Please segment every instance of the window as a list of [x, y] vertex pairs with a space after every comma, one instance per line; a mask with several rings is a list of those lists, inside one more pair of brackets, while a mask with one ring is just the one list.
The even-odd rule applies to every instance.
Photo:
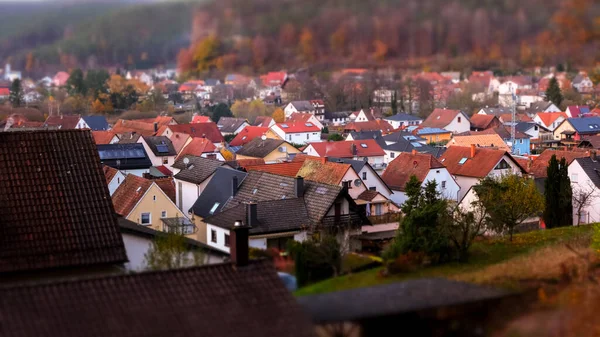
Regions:
[[310, 136], [307, 132], [306, 137], [306, 139], [309, 140], [309, 136]]
[[362, 180], [367, 180], [367, 174], [368, 173], [364, 172], [362, 174]]
[[464, 164], [467, 160], [469, 158], [464, 157], [459, 161], [458, 165], [459, 163], [460, 165]]
[[168, 157], [163, 157], [163, 165], [168, 165], [169, 162]]
[[224, 234], [224, 245], [227, 247], [231, 246], [230, 245], [230, 236], [228, 234]]
[[571, 182], [574, 183], [578, 183], [578, 174], [572, 174], [571, 177]]
[[151, 213], [141, 213], [141, 224], [144, 225], [149, 225], [151, 222]]
[[161, 218], [166, 218], [167, 216], [167, 211], [162, 211], [161, 214]]
[[459, 116], [457, 120], [458, 123], [461, 123], [461, 117]]
[[215, 230], [211, 230], [211, 242], [216, 243], [217, 243], [217, 234]]
[[495, 168], [495, 170], [499, 170], [506, 169], [510, 168], [509, 164], [503, 159]]
[[375, 215], [378, 216], [379, 216], [383, 214], [383, 211], [382, 204], [375, 204]]
[[523, 144], [523, 139], [520, 139], [520, 144]]
[[391, 152], [390, 155], [391, 158], [395, 158], [395, 152]]
[[363, 143], [362, 143], [359, 145], [363, 148], [367, 148], [369, 146], [367, 144]]
[[441, 183], [441, 187], [442, 189], [446, 189], [446, 181], [442, 181]]
[[587, 212], [583, 211], [579, 214], [579, 219], [581, 224], [586, 224], [588, 222], [587, 219]]
[[353, 188], [352, 187], [351, 181], [343, 181], [343, 187], [349, 190], [349, 189]]
[[376, 191], [376, 187], [369, 187], [369, 190], [372, 191]]
[[120, 177], [117, 178], [117, 183], [120, 184]]
[[153, 201], [156, 201], [156, 195], [153, 196]]
[[220, 204], [219, 202], [215, 202], [212, 208], [210, 209], [209, 213], [210, 215], [214, 214], [214, 213]]

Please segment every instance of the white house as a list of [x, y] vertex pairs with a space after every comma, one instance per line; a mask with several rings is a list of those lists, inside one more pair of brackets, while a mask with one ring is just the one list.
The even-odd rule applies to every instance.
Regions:
[[461, 133], [465, 132], [470, 131], [471, 126], [469, 118], [465, 113], [459, 110], [439, 109], [435, 109], [426, 120], [421, 123], [422, 127], [444, 129], [451, 132], [456, 133]]
[[143, 136], [138, 139], [138, 143], [142, 144], [151, 161], [153, 166], [160, 166], [164, 165], [170, 168], [174, 164], [177, 153], [171, 141], [168, 137], [164, 136]]
[[600, 164], [594, 153], [589, 157], [577, 158], [572, 161], [568, 168], [568, 172], [571, 182], [573, 194], [573, 225], [600, 222], [600, 177], [597, 172], [600, 172]]
[[415, 175], [424, 187], [429, 182], [435, 180], [437, 184], [437, 190], [446, 199], [455, 201], [459, 201], [459, 192], [461, 188], [445, 166], [432, 155], [419, 153], [414, 149], [412, 153], [402, 153], [389, 164], [382, 176], [383, 181], [391, 188], [393, 192], [391, 198], [396, 204], [401, 205], [408, 199], [405, 192], [405, 187], [411, 176]]
[[348, 141], [330, 142], [325, 142], [311, 143], [305, 148], [303, 152], [311, 156], [342, 158], [366, 161], [377, 171], [382, 171], [385, 167], [384, 159], [385, 157], [385, 152], [377, 142], [373, 139], [369, 139], [365, 140]]
[[311, 123], [315, 125], [320, 129], [323, 129], [323, 125], [319, 119], [314, 115], [313, 114], [301, 113], [293, 113], [290, 117], [286, 119], [286, 122], [291, 123]]
[[538, 113], [534, 116], [533, 121], [537, 124], [553, 132], [559, 125], [563, 123], [567, 116], [564, 112], [546, 112], [544, 113]]
[[400, 113], [384, 118], [384, 120], [388, 122], [395, 129], [397, 129], [406, 126], [416, 126], [420, 125], [423, 121], [422, 119], [416, 116], [404, 113]]
[[294, 122], [290, 123], [286, 122], [287, 123], [278, 123], [272, 126], [270, 130], [274, 132], [280, 138], [291, 143], [300, 144], [304, 144], [321, 141], [321, 128], [314, 124], [309, 122], [304, 123], [302, 122]]
[[244, 118], [225, 117], [221, 117], [216, 125], [223, 136], [237, 134], [241, 132], [245, 127], [250, 125], [246, 119]]
[[590, 78], [584, 73], [582, 74], [580, 73], [573, 79], [572, 84], [575, 89], [580, 93], [589, 93], [593, 91], [594, 87], [594, 85]]
[[286, 118], [288, 118], [291, 114], [300, 112], [301, 113], [306, 113], [315, 114], [317, 111], [316, 107], [309, 101], [292, 101], [285, 106], [284, 110]]
[[329, 157], [328, 160], [334, 162], [344, 163], [352, 165], [354, 171], [358, 173], [358, 175], [366, 189], [379, 192], [387, 199], [391, 199], [392, 191], [382, 179], [381, 177], [369, 163], [362, 160], [355, 160], [347, 158], [339, 158]]
[[11, 69], [11, 65], [7, 63], [5, 66], [5, 70], [3, 75], [4, 79], [4, 80], [12, 82], [16, 79], [20, 79], [19, 80], [23, 77], [22, 76], [21, 72], [17, 71], [12, 71]]
[[125, 179], [126, 176], [121, 171], [111, 167], [104, 165], [103, 164], [103, 169], [106, 179], [109, 190], [109, 194], [112, 196], [113, 194], [120, 185]]

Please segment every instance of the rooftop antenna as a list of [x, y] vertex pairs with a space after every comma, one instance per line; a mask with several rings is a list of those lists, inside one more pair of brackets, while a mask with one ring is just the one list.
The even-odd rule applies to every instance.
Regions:
[[511, 128], [511, 154], [515, 152], [516, 134], [516, 98], [517, 100], [516, 94], [514, 89], [511, 84], [512, 97], [512, 101], [511, 108], [512, 108], [511, 115], [512, 119]]

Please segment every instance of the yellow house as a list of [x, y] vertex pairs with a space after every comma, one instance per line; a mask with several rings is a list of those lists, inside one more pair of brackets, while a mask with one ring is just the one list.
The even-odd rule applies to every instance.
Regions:
[[417, 130], [417, 136], [426, 139], [428, 144], [431, 143], [439, 143], [441, 142], [446, 143], [452, 139], [452, 132], [444, 129], [434, 128], [425, 128]]
[[188, 235], [193, 233], [196, 230], [189, 220], [176, 206], [174, 202], [175, 194], [175, 187], [172, 178], [152, 180], [145, 179], [135, 175], [129, 174], [117, 189], [112, 196], [115, 211], [126, 219], [159, 231], [176, 231]]
[[272, 139], [265, 137], [256, 138], [242, 147], [236, 154], [236, 160], [245, 159], [263, 159], [267, 163], [274, 163], [283, 161], [289, 158], [288, 154], [294, 154], [301, 153], [301, 151], [297, 149], [287, 142], [280, 139]]

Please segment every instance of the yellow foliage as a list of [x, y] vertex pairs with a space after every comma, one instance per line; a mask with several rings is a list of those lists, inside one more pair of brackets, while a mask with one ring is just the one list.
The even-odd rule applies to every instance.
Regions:
[[97, 113], [101, 113], [105, 111], [105, 107], [103, 103], [98, 99], [96, 99], [92, 105], [92, 108], [93, 112]]
[[315, 60], [316, 55], [315, 48], [315, 43], [313, 35], [311, 31], [307, 29], [304, 29], [300, 37], [300, 52], [303, 57], [305, 61], [311, 62]]
[[277, 123], [281, 123], [285, 122], [285, 114], [283, 110], [284, 109], [278, 108], [273, 112], [272, 116], [273, 120]]
[[199, 71], [204, 71], [208, 70], [213, 67], [217, 65], [215, 63], [219, 55], [220, 43], [216, 36], [212, 35], [207, 37], [198, 43], [194, 49], [193, 54], [193, 59], [196, 64], [196, 69]]
[[249, 103], [245, 101], [237, 100], [236, 100], [232, 106], [231, 105], [230, 109], [234, 115], [234, 116], [239, 118], [242, 117], [247, 117], [249, 109]]
[[334, 53], [338, 53], [342, 54], [345, 49], [347, 41], [347, 34], [345, 26], [341, 26], [331, 35], [330, 40], [330, 45], [331, 49]]

